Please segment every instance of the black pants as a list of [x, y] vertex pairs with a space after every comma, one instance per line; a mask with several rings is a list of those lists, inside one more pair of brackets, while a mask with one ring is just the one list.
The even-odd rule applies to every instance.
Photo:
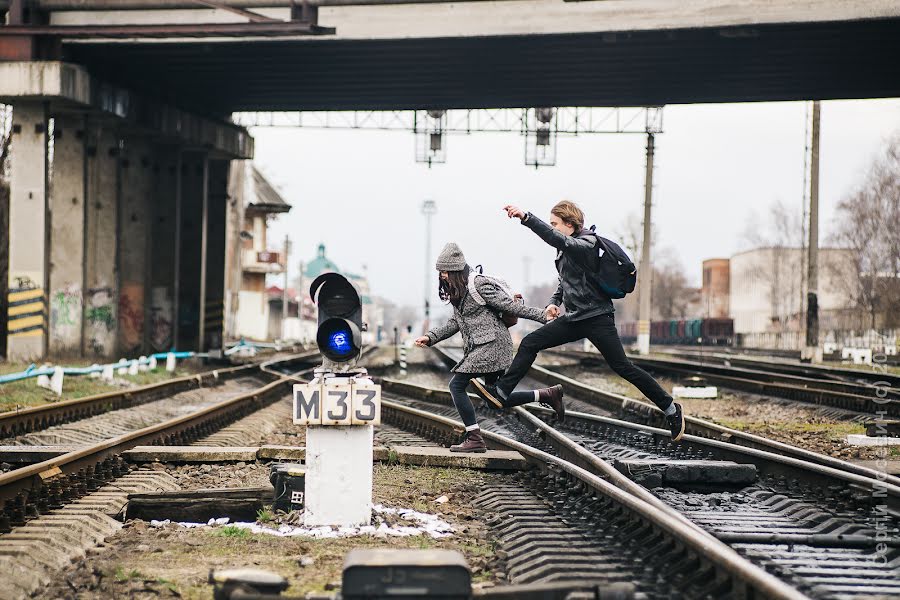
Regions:
[[[483, 376], [487, 384], [494, 384], [503, 371], [498, 371], [485, 374], [471, 373], [455, 373], [449, 382], [449, 388], [454, 404], [467, 428], [477, 424], [475, 409], [467, 393], [467, 388], [471, 379]], [[509, 395], [511, 401], [515, 400], [518, 404], [509, 404], [513, 406], [534, 401], [534, 393], [530, 391], [518, 391]]]
[[511, 365], [497, 383], [498, 389], [512, 400], [512, 390], [527, 373], [539, 351], [586, 338], [597, 347], [611, 369], [636, 387], [661, 410], [667, 409], [672, 403], [672, 397], [646, 372], [633, 364], [626, 356], [616, 329], [613, 314], [609, 313], [581, 320], [570, 322], [563, 317], [551, 321], [524, 338]]

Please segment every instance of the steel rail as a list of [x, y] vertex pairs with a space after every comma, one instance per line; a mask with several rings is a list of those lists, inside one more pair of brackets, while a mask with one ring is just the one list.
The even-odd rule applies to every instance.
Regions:
[[[742, 557], [731, 548], [689, 521], [677, 512], [661, 503], [658, 499], [652, 502], [630, 492], [576, 464], [503, 436], [483, 430], [482, 434], [492, 446], [517, 451], [525, 457], [528, 462], [546, 470], [558, 469], [598, 493], [621, 505], [655, 528], [674, 538], [725, 572], [733, 578], [735, 591], [739, 596], [742, 588], [744, 598], [799, 599], [808, 597]], [[386, 420], [406, 420], [418, 423], [418, 429], [437, 429], [444, 435], [453, 435], [464, 427], [462, 423], [384, 399], [381, 406]], [[624, 477], [617, 473], [617, 479]]]
[[[209, 384], [219, 380], [227, 380], [251, 374], [259, 370], [259, 364], [252, 363], [244, 365], [213, 370], [197, 374], [174, 378], [165, 381], [129, 389], [112, 391], [80, 398], [0, 413], [0, 438], [10, 437], [40, 430], [50, 426], [72, 421], [109, 411], [145, 403]], [[297, 355], [290, 360], [298, 361], [311, 359], [318, 355], [317, 350]]]
[[[850, 472], [764, 450], [737, 445], [729, 442], [689, 434], [685, 434], [681, 443], [697, 445], [705, 450], [714, 452], [721, 460], [755, 463], [766, 474], [795, 476], [799, 470], [809, 479], [822, 486], [834, 485], [849, 486], [870, 492], [877, 491], [884, 496], [888, 509], [895, 514], [900, 514], [900, 487], [895, 482], [875, 479]], [[534, 405], [512, 409], [514, 413], [536, 431], [564, 457], [607, 478], [621, 481], [621, 487], [652, 503], [655, 497], [643, 487], [624, 476], [606, 462], [599, 458], [535, 415], [551, 416], [553, 411]], [[668, 430], [611, 418], [572, 411], [567, 411], [567, 422], [580, 421], [590, 424], [603, 424], [626, 432], [641, 433], [651, 437], [656, 441], [667, 441], [670, 437]], [[422, 400], [446, 405], [453, 400], [448, 391], [420, 386], [412, 383], [385, 379], [381, 381], [384, 389]]]
[[[771, 373], [754, 369], [705, 364], [695, 362], [669, 359], [638, 357], [630, 356], [630, 360], [640, 367], [665, 373], [687, 376], [702, 374], [709, 382], [732, 388], [761, 394], [776, 395], [786, 398], [854, 411], [870, 416], [877, 414], [895, 416], [900, 416], [900, 390], [892, 389], [890, 385], [859, 384], [818, 379], [795, 375]], [[576, 356], [583, 360], [603, 362], [602, 356], [591, 352], [551, 351], [559, 355]]]
[[[95, 466], [134, 446], [163, 444], [194, 439], [216, 424], [223, 424], [250, 413], [266, 405], [273, 397], [284, 396], [297, 378], [280, 377], [256, 389], [216, 404], [201, 409], [190, 414], [175, 418], [90, 445], [56, 457], [0, 475], [0, 501], [13, 501], [19, 497], [23, 498], [20, 502], [24, 504], [24, 496], [30, 492], [35, 493], [43, 487], [45, 492], [47, 483], [57, 480], [62, 476], [71, 476], [83, 479], [85, 473], [90, 473]], [[293, 362], [307, 359], [306, 354], [269, 362]], [[261, 365], [253, 365], [257, 370]]]
[[[722, 426], [699, 418], [685, 415], [686, 432], [699, 437], [722, 441], [748, 448], [769, 452], [869, 478], [900, 486], [900, 477], [818, 453], [753, 434]], [[552, 384], [562, 384], [574, 396], [616, 414], [626, 414], [636, 417], [646, 424], [661, 424], [663, 420], [662, 412], [652, 404], [598, 389], [540, 366], [532, 366], [529, 375], [539, 381]]]

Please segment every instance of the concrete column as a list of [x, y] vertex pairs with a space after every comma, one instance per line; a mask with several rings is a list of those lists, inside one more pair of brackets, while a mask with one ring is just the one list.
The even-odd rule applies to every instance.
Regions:
[[101, 358], [116, 358], [117, 307], [118, 303], [117, 243], [118, 211], [117, 195], [120, 146], [118, 134], [107, 126], [99, 125], [88, 130], [87, 199], [87, 217], [85, 223], [86, 248], [85, 253], [84, 322], [83, 352], [86, 356]]
[[227, 187], [225, 277], [225, 302], [224, 306], [225, 314], [225, 338], [230, 340], [238, 338], [237, 327], [237, 314], [239, 307], [239, 297], [242, 280], [242, 272], [241, 255], [243, 240], [240, 235], [244, 224], [244, 201], [245, 175], [246, 169], [243, 161], [237, 160], [229, 162], [229, 175]]
[[85, 116], [64, 116], [55, 118], [54, 133], [53, 177], [50, 188], [51, 241], [49, 310], [49, 353], [55, 357], [80, 355], [82, 351], [84, 263], [85, 229], [85, 177], [86, 155]]
[[156, 353], [173, 349], [173, 328], [175, 320], [175, 291], [176, 235], [176, 199], [179, 182], [179, 161], [180, 149], [171, 147], [160, 150], [158, 168], [154, 167], [157, 177], [150, 208], [151, 212], [153, 234], [150, 238], [150, 288], [148, 334], [150, 349]]
[[209, 162], [209, 182], [206, 285], [205, 336], [206, 348], [211, 349], [222, 348], [224, 333], [225, 274], [226, 266], [226, 212], [228, 200], [228, 180], [230, 161], [224, 160], [215, 160]]
[[7, 358], [11, 361], [29, 361], [43, 358], [47, 350], [47, 317], [46, 292], [48, 285], [49, 246], [48, 241], [48, 115], [45, 103], [34, 102], [14, 105], [10, 165], [9, 264], [8, 308], [6, 317], [8, 321]]
[[183, 155], [182, 164], [181, 189], [181, 221], [180, 250], [178, 258], [180, 262], [178, 300], [178, 332], [177, 347], [182, 350], [197, 350], [199, 341], [201, 252], [201, 244], [203, 227], [202, 218], [202, 206], [205, 153], [187, 152]]
[[118, 347], [120, 355], [130, 357], [145, 353], [145, 327], [147, 307], [148, 240], [151, 235], [152, 221], [150, 214], [151, 196], [154, 184], [152, 146], [144, 140], [137, 138], [127, 138], [120, 158], [121, 178], [120, 182], [118, 262], [119, 282], [118, 309]]

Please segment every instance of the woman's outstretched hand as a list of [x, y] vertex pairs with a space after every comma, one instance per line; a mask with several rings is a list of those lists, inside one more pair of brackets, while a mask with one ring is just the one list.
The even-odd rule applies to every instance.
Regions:
[[525, 219], [526, 213], [522, 209], [514, 205], [507, 205], [502, 208], [506, 211], [509, 218], [518, 218], [521, 220]]
[[428, 347], [430, 344], [430, 338], [427, 336], [422, 336], [417, 338], [414, 342], [416, 346], [421, 347]]

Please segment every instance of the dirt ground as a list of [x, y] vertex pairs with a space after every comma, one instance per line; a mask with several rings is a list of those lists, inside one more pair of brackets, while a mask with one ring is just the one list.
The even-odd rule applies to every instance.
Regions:
[[[455, 531], [450, 537], [438, 539], [425, 535], [406, 537], [381, 537], [371, 536], [331, 539], [269, 536], [230, 526], [189, 529], [172, 524], [159, 528], [138, 520], [128, 522], [124, 529], [56, 579], [55, 583], [34, 597], [49, 599], [146, 599], [169, 598], [212, 599], [212, 587], [206, 582], [210, 569], [254, 567], [279, 573], [291, 582], [288, 595], [336, 589], [340, 583], [344, 557], [350, 549], [374, 547], [418, 548], [447, 548], [461, 551], [467, 558], [477, 585], [490, 585], [504, 578], [495, 555], [495, 543], [481, 523], [482, 518], [470, 504], [477, 492], [499, 475], [463, 469], [420, 468], [395, 465], [375, 465], [374, 501], [389, 507], [408, 508], [437, 515], [452, 525]], [[172, 471], [183, 485], [193, 481], [199, 487], [231, 481], [231, 487], [262, 484], [267, 478], [267, 468], [247, 463], [203, 472], [203, 467], [180, 467]], [[259, 522], [270, 523], [280, 517], [267, 511], [260, 514]], [[444, 503], [435, 502], [443, 496], [448, 497]], [[238, 471], [245, 474], [231, 479]]]

